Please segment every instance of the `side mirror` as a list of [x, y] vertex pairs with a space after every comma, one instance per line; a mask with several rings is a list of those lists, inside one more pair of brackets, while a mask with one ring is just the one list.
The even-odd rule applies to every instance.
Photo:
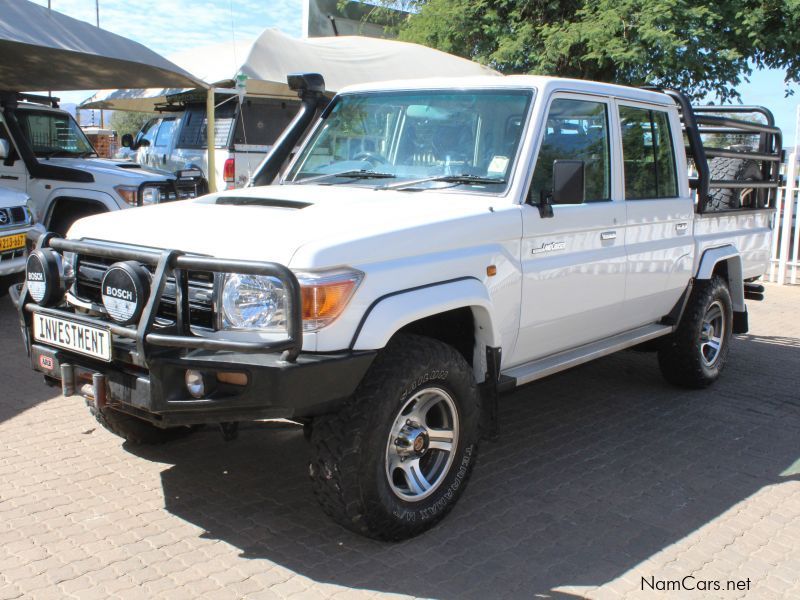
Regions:
[[582, 204], [585, 200], [585, 165], [583, 161], [573, 160], [555, 160], [553, 164], [553, 182], [552, 203], [556, 205], [563, 204]]
[[130, 133], [127, 133], [122, 136], [121, 141], [121, 145], [126, 148], [133, 149], [134, 142], [133, 137]]
[[8, 140], [4, 139], [0, 139], [0, 159], [7, 159], [10, 153], [10, 146]]

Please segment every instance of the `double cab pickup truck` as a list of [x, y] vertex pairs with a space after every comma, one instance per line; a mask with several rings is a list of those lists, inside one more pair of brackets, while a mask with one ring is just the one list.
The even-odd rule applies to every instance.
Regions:
[[196, 196], [201, 178], [200, 173], [193, 170], [180, 171], [175, 174], [157, 169], [147, 169], [133, 162], [99, 158], [93, 146], [71, 114], [58, 107], [58, 99], [54, 98], [0, 91], [0, 184], [29, 195], [34, 219], [49, 230], [63, 235], [75, 221], [88, 215]]
[[[395, 541], [417, 535], [441, 520], [463, 492], [478, 456], [478, 443], [495, 432], [498, 396], [507, 391], [593, 359], [634, 346], [654, 351], [667, 381], [696, 389], [712, 384], [722, 373], [734, 334], [748, 331], [746, 299], [763, 300], [764, 287], [756, 283], [768, 264], [782, 138], [768, 110], [757, 107], [692, 107], [682, 93], [557, 78], [521, 76], [400, 81], [347, 88], [328, 101], [319, 74], [290, 75], [301, 108], [260, 166], [249, 187], [137, 210], [93, 216], [76, 222], [65, 237], [43, 234], [28, 260], [26, 283], [12, 289], [32, 366], [67, 395], [82, 395], [101, 424], [133, 443], [162, 442], [214, 423], [230, 438], [239, 422], [283, 418], [303, 424], [313, 450], [310, 472], [322, 508], [341, 525], [368, 536]], [[732, 147], [710, 142], [733, 136], [752, 140]]]

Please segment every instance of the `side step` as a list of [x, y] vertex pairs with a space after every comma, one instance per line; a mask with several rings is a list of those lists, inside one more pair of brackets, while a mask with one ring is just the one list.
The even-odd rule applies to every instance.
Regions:
[[540, 379], [570, 368], [662, 336], [672, 333], [674, 327], [667, 325], [653, 324], [622, 333], [606, 339], [595, 342], [540, 359], [502, 371], [501, 375], [513, 378], [518, 386]]

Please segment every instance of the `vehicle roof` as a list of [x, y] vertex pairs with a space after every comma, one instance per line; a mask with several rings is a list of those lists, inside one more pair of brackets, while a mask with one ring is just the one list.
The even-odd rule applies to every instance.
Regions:
[[341, 90], [340, 94], [363, 92], [434, 89], [439, 90], [480, 89], [535, 89], [542, 93], [548, 93], [554, 91], [565, 91], [591, 93], [665, 105], [675, 105], [669, 96], [659, 92], [628, 86], [583, 80], [545, 76], [517, 75], [502, 76], [442, 77], [407, 80], [394, 80], [349, 86]]

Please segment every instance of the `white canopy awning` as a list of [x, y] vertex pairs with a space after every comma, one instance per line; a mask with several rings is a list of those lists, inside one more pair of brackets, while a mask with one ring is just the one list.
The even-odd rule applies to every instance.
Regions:
[[141, 44], [26, 0], [0, 0], [0, 89], [7, 91], [46, 90], [74, 90], [119, 87], [149, 87], [153, 86], [206, 87], [204, 82]]
[[[335, 92], [348, 85], [373, 82], [389, 79], [404, 79], [451, 76], [500, 75], [495, 71], [477, 63], [417, 44], [358, 36], [300, 39], [292, 38], [275, 29], [266, 29], [255, 42], [238, 44], [235, 48], [228, 44], [221, 44], [184, 53], [173, 57], [175, 61], [216, 87], [233, 87], [236, 74], [241, 73], [247, 76], [247, 93], [280, 98], [295, 98], [296, 94], [289, 90], [285, 80], [288, 74], [294, 72], [318, 72], [324, 76], [327, 91]], [[157, 103], [163, 103], [167, 95], [181, 89], [103, 90], [81, 104], [81, 108], [99, 108], [121, 110], [153, 110]], [[243, 61], [236, 66], [234, 55]]]

